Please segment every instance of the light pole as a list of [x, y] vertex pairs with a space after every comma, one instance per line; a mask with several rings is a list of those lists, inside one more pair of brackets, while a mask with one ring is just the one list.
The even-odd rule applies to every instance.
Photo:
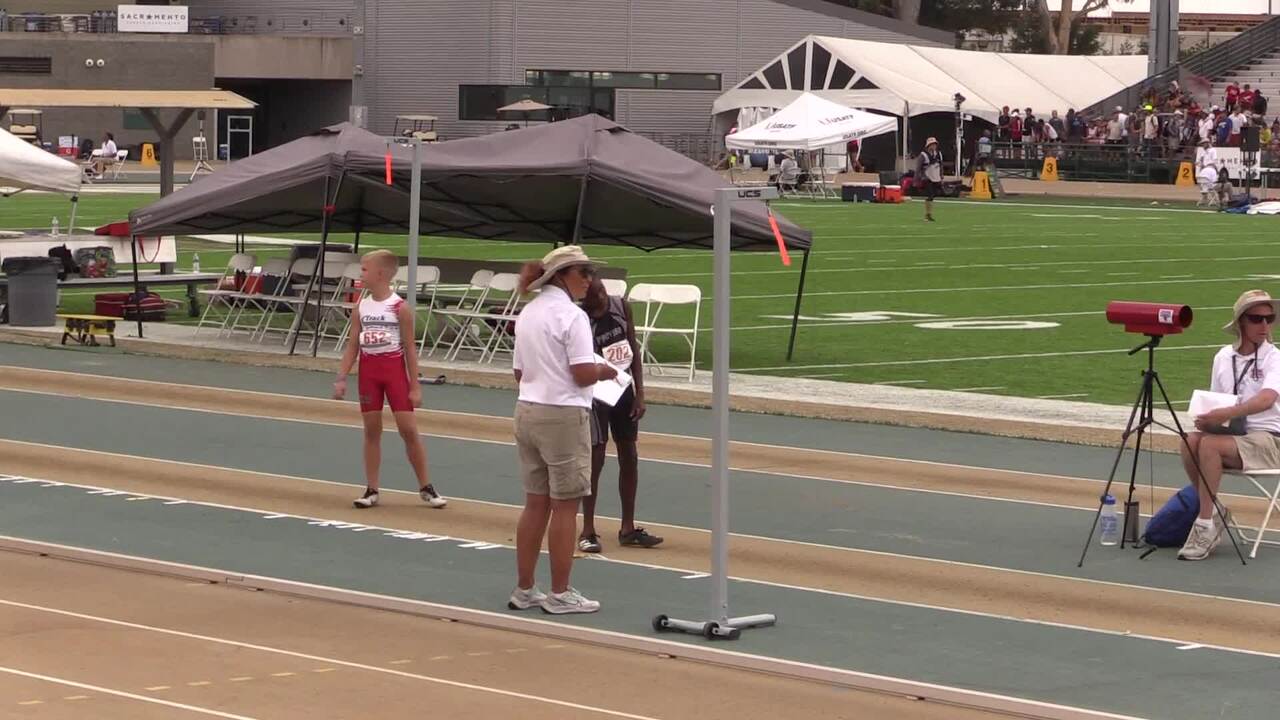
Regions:
[[953, 99], [955, 106], [955, 174], [958, 181], [962, 175], [961, 170], [963, 137], [963, 126], [964, 120], [962, 110], [962, 104], [967, 100], [964, 96], [958, 92], [954, 94]]

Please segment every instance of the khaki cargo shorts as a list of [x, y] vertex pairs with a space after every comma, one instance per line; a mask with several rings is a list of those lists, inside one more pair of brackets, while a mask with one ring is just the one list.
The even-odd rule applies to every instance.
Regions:
[[545, 405], [518, 401], [514, 414], [515, 437], [521, 465], [522, 482], [526, 493], [547, 496], [560, 501], [591, 495], [590, 476], [591, 458], [589, 408]]

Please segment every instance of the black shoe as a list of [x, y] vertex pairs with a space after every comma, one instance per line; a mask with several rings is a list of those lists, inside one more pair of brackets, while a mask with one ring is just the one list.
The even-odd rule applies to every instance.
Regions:
[[438, 493], [431, 484], [429, 484], [420, 490], [420, 498], [432, 508], [444, 508], [447, 504], [447, 500]]
[[361, 509], [368, 509], [378, 504], [379, 498], [379, 493], [375, 490], [367, 488], [364, 494], [353, 502], [354, 507]]
[[598, 534], [591, 534], [580, 538], [577, 545], [579, 551], [586, 553], [600, 553], [602, 549]]
[[632, 546], [646, 548], [651, 548], [661, 544], [663, 542], [663, 538], [648, 533], [644, 528], [636, 527], [633, 531], [626, 533], [619, 532], [618, 537], [619, 543], [624, 546]]

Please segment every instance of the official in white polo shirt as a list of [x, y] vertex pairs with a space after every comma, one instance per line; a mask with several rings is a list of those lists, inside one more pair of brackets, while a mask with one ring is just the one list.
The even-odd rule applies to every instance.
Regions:
[[[575, 302], [585, 297], [595, 272], [594, 265], [579, 246], [565, 246], [548, 253], [541, 261], [526, 264], [521, 273], [521, 292], [542, 290], [521, 312], [516, 323], [513, 368], [520, 391], [513, 418], [526, 502], [517, 527], [517, 585], [507, 604], [512, 610], [540, 606], [545, 612], [557, 614], [598, 612], [600, 605], [569, 586], [577, 529], [579, 499], [590, 494], [591, 451], [589, 418], [595, 382], [616, 377], [616, 370], [605, 363], [596, 363], [590, 324], [585, 312]], [[551, 594], [544, 594], [536, 587], [534, 576], [545, 533], [551, 566]]]
[[1217, 497], [1223, 468], [1254, 470], [1280, 468], [1280, 351], [1271, 341], [1271, 331], [1280, 303], [1261, 290], [1250, 290], [1242, 294], [1234, 304], [1232, 321], [1222, 328], [1236, 340], [1218, 352], [1213, 359], [1210, 391], [1237, 396], [1236, 405], [1215, 410], [1195, 418], [1196, 431], [1188, 435], [1188, 445], [1198, 461], [1198, 470], [1185, 446], [1182, 451], [1185, 471], [1199, 491], [1199, 516], [1178, 556], [1182, 560], [1203, 560], [1220, 544], [1225, 527], [1223, 517], [1214, 518], [1213, 497]]

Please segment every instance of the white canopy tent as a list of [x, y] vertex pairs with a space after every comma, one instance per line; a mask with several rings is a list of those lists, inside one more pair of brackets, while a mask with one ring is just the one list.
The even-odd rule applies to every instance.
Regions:
[[757, 149], [786, 149], [815, 150], [840, 145], [848, 141], [896, 131], [897, 118], [851, 109], [806, 91], [775, 114], [760, 122], [726, 137], [726, 145], [732, 149], [752, 150]]
[[0, 187], [12, 192], [30, 189], [45, 190], [72, 194], [79, 193], [83, 177], [82, 170], [75, 164], [45, 151], [16, 137], [0, 128]]
[[875, 42], [809, 35], [721, 96], [712, 105], [716, 115], [746, 108], [765, 107], [782, 108], [807, 91], [843, 106], [887, 112], [902, 117], [955, 110], [954, 95], [964, 95], [963, 112], [995, 123], [1002, 106], [1033, 108], [1038, 115], [1084, 108], [1146, 78], [1147, 56], [1070, 56], [993, 53]]

